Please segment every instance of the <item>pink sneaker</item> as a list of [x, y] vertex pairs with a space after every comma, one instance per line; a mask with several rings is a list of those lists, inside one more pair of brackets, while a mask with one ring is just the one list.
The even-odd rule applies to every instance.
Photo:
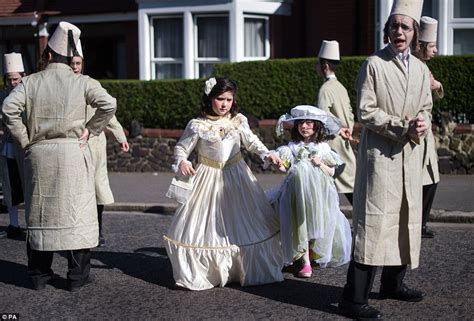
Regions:
[[312, 274], [312, 269], [311, 265], [307, 264], [309, 265], [304, 265], [302, 269], [297, 273], [297, 277], [304, 278], [310, 278]]

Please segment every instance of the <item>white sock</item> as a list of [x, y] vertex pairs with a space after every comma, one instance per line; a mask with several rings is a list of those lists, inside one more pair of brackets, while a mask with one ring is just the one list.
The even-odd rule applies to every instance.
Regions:
[[303, 260], [304, 265], [310, 265], [309, 252], [309, 250], [306, 250], [302, 258]]
[[8, 209], [10, 222], [10, 226], [11, 225], [15, 227], [19, 227], [18, 216], [18, 210], [17, 206], [13, 206], [9, 208]]

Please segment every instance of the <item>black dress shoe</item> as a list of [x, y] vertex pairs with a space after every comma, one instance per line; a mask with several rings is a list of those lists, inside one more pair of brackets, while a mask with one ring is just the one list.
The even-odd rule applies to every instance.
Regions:
[[352, 318], [358, 320], [377, 320], [382, 319], [382, 314], [376, 309], [367, 304], [356, 304], [342, 300], [339, 304], [339, 310], [341, 314], [347, 317]]
[[57, 280], [58, 276], [59, 275], [53, 273], [41, 278], [30, 279], [32, 286], [33, 289], [39, 291], [44, 290], [47, 284], [51, 284], [55, 282]]
[[395, 291], [386, 291], [381, 288], [380, 292], [379, 293], [379, 299], [383, 300], [388, 298], [402, 301], [413, 302], [418, 302], [423, 300], [424, 296], [422, 292], [417, 290], [411, 289], [410, 289], [403, 284], [399, 290]]
[[67, 289], [71, 292], [75, 292], [79, 291], [79, 289], [87, 286], [91, 284], [95, 281], [95, 276], [91, 274], [89, 274], [89, 276], [85, 279], [81, 281], [70, 282], [72, 281], [68, 280], [67, 283]]
[[422, 229], [422, 238], [434, 238], [435, 234], [432, 230], [425, 226]]

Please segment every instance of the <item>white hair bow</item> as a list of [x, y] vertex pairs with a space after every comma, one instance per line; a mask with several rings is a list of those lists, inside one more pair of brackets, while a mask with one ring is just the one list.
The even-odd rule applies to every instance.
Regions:
[[217, 82], [215, 78], [213, 77], [209, 79], [205, 82], [205, 87], [204, 91], [206, 95], [209, 95], [213, 88], [216, 84]]

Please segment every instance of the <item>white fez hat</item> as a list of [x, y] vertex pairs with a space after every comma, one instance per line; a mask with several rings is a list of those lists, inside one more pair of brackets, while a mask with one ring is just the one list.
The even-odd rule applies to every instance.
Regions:
[[427, 16], [422, 16], [420, 22], [420, 34], [419, 41], [428, 42], [436, 42], [437, 40], [437, 28], [438, 22], [437, 20]]
[[416, 21], [418, 23], [420, 23], [420, 19], [422, 11], [423, 4], [423, 0], [394, 0], [394, 1], [390, 15], [390, 16], [395, 15], [404, 15], [410, 17]]
[[81, 58], [84, 58], [82, 47], [81, 42], [81, 40], [79, 39], [76, 45], [77, 51], [78, 53]]
[[49, 41], [48, 44], [51, 49], [58, 54], [63, 56], [70, 57], [74, 56], [74, 54], [72, 46], [69, 42], [68, 37], [69, 32], [71, 30], [74, 44], [77, 49], [77, 45], [81, 33], [80, 29], [74, 25], [70, 23], [61, 21]]
[[24, 67], [22, 59], [22, 55], [19, 53], [14, 53], [4, 54], [4, 74], [15, 72], [21, 73], [24, 72]]
[[334, 41], [323, 40], [320, 49], [318, 56], [320, 58], [339, 61], [340, 59], [339, 48], [339, 44], [337, 41], [333, 40]]

